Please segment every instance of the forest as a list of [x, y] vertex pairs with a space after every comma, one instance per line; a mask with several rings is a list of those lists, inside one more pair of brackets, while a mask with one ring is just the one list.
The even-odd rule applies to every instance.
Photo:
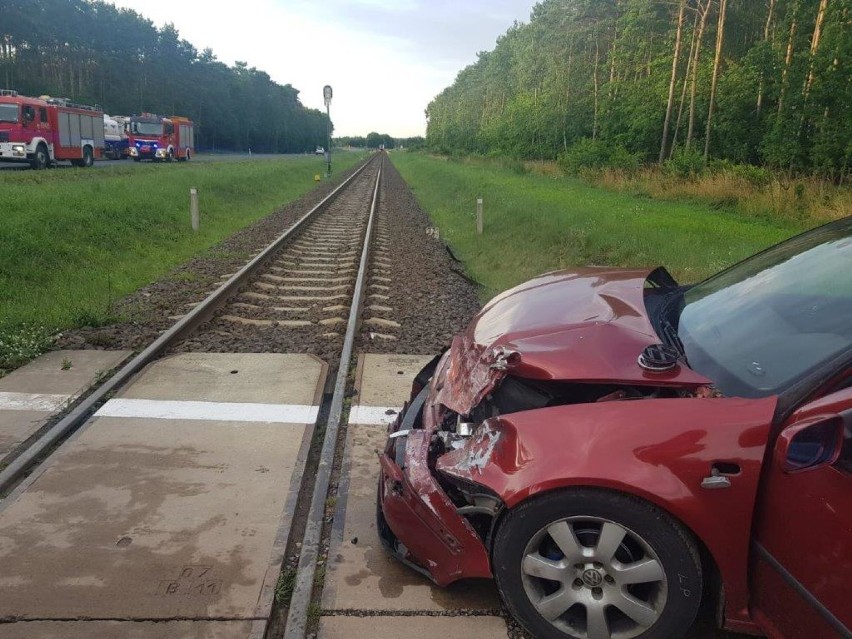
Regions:
[[335, 139], [334, 143], [340, 146], [349, 146], [359, 148], [377, 149], [381, 147], [388, 149], [398, 148], [412, 150], [417, 150], [422, 149], [425, 145], [425, 138], [421, 136], [417, 136], [404, 138], [395, 138], [386, 133], [371, 132], [366, 136], [343, 136]]
[[816, 175], [843, 184], [852, 163], [852, 0], [544, 0], [534, 7], [529, 23], [516, 23], [499, 39], [493, 51], [479, 53], [477, 62], [461, 71], [454, 82], [427, 106], [427, 141], [431, 149], [446, 153], [479, 154], [594, 164], [619, 168], [677, 161], [706, 166], [714, 162], [762, 166], [792, 174]]
[[24, 95], [66, 97], [78, 102], [100, 104], [108, 114], [125, 115], [144, 112], [187, 116], [197, 124], [197, 145], [205, 151], [234, 150], [277, 153], [314, 151], [315, 146], [326, 142], [328, 119], [325, 113], [302, 106], [297, 88], [275, 83], [267, 73], [238, 61], [231, 67], [218, 60], [210, 48], [200, 52], [169, 24], [160, 29], [138, 13], [95, 0], [1, 0], [0, 5], [0, 88], [13, 89]]

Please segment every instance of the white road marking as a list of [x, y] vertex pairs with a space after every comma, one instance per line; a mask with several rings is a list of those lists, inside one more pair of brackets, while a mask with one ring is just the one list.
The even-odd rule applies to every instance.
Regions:
[[118, 398], [109, 400], [94, 415], [100, 417], [124, 417], [158, 419], [196, 420], [276, 423], [308, 424], [316, 421], [319, 407], [308, 405], [195, 401], [136, 399]]
[[39, 412], [54, 412], [64, 407], [73, 397], [67, 394], [51, 394], [8, 392], [0, 392], [0, 410], [38, 411]]
[[371, 425], [389, 425], [396, 419], [400, 409], [399, 407], [377, 407], [356, 405], [351, 408], [348, 420], [350, 424]]

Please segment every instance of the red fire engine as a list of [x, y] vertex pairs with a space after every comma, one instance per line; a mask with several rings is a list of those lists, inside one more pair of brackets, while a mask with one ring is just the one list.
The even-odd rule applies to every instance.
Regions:
[[163, 117], [154, 114], [144, 113], [140, 115], [131, 117], [127, 125], [128, 129], [128, 152], [135, 162], [144, 159], [174, 161], [172, 160], [188, 161], [194, 153], [194, 125], [189, 119], [178, 116]]
[[90, 167], [95, 159], [101, 157], [104, 144], [103, 110], [99, 107], [75, 104], [66, 99], [45, 97], [41, 98], [24, 97], [11, 90], [0, 90], [0, 161], [23, 162], [28, 163], [35, 169], [43, 169], [57, 161], [70, 160], [75, 166]]

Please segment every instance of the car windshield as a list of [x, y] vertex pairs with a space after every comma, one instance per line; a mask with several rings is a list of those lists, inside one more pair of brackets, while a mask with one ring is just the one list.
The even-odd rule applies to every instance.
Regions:
[[13, 123], [18, 121], [18, 106], [14, 104], [0, 104], [0, 122], [13, 122]]
[[159, 136], [162, 131], [162, 125], [159, 123], [135, 122], [133, 124], [133, 132], [140, 135], [155, 136]]
[[825, 363], [852, 349], [852, 218], [847, 218], [794, 238], [755, 256], [684, 292], [677, 328], [690, 367], [712, 380], [724, 394], [731, 396], [760, 397], [781, 393]]

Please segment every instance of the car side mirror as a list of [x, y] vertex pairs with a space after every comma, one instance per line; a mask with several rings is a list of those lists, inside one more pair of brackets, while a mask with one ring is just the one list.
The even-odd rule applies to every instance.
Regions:
[[34, 121], [35, 117], [35, 110], [30, 107], [26, 107], [23, 113], [24, 117], [24, 121], [28, 123]]
[[810, 417], [802, 422], [790, 425], [781, 432], [775, 444], [775, 457], [779, 467], [784, 473], [792, 473], [815, 469], [833, 464], [837, 459], [842, 449], [844, 438], [844, 416], [833, 414]]

